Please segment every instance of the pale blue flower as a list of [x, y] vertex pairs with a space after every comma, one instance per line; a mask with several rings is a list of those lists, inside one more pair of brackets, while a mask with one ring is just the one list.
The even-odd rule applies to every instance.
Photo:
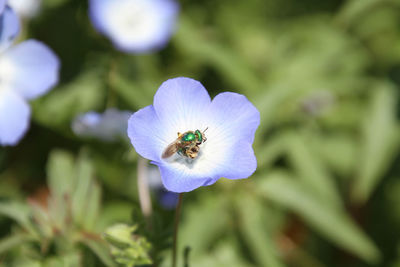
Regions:
[[135, 53], [142, 53], [160, 49], [166, 45], [175, 28], [177, 16], [179, 8], [177, 3], [173, 0], [90, 0], [89, 10], [91, 19], [94, 26], [97, 30], [111, 39], [115, 47], [121, 51]]
[[2, 14], [5, 8], [6, 4], [6, 0], [0, 0], [0, 14]]
[[19, 27], [18, 20], [12, 10], [6, 5], [1, 16], [0, 33], [0, 137], [0, 145], [15, 145], [23, 136], [29, 127], [30, 115], [30, 108], [27, 101], [38, 97], [44, 94], [54, 86], [58, 81], [59, 65], [59, 61], [57, 57], [47, 46], [40, 42], [35, 40], [28, 40], [14, 46], [10, 46], [18, 31]]
[[104, 141], [114, 141], [122, 137], [126, 137], [127, 122], [132, 113], [128, 111], [122, 111], [112, 108], [102, 113], [93, 112], [93, 111], [78, 115], [72, 123], [72, 129], [75, 134], [82, 137], [94, 137]]
[[[159, 167], [164, 186], [169, 190], [175, 192], [185, 192], [193, 190], [201, 186], [210, 185], [216, 182], [219, 178], [224, 177], [231, 179], [247, 178], [255, 171], [257, 164], [255, 155], [252, 148], [255, 132], [260, 122], [260, 116], [258, 110], [249, 102], [245, 96], [235, 93], [227, 92], [217, 95], [212, 101], [207, 91], [199, 82], [192, 79], [182, 77], [169, 80], [163, 83], [155, 95], [153, 104], [138, 111], [131, 116], [128, 123], [128, 134], [135, 149], [140, 155], [150, 160]], [[198, 130], [203, 131], [207, 140], [198, 146], [199, 150], [198, 156], [193, 159], [187, 157], [182, 153], [176, 153], [172, 156], [167, 158], [161, 157], [166, 148], [178, 138], [177, 132], [183, 133]]]
[[41, 4], [41, 0], [8, 0], [8, 4], [11, 8], [15, 10], [16, 13], [22, 17], [27, 18], [31, 18], [37, 15], [40, 9]]
[[18, 34], [20, 26], [19, 20], [15, 12], [10, 7], [6, 6], [6, 1], [4, 1], [0, 0], [0, 53], [11, 45], [15, 38]]

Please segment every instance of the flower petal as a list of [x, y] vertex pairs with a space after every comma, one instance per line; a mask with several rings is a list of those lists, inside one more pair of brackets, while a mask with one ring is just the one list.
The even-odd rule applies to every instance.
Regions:
[[8, 0], [8, 5], [12, 7], [20, 16], [27, 18], [31, 18], [38, 14], [40, 8], [41, 2], [41, 0]]
[[176, 17], [179, 8], [176, 2], [171, 0], [91, 0], [89, 10], [91, 19], [96, 29], [110, 38], [116, 47], [122, 51], [142, 53], [161, 48], [166, 44], [175, 28]]
[[[254, 141], [255, 132], [260, 123], [260, 116], [259, 112], [253, 104], [243, 95], [230, 92], [226, 92], [217, 95], [213, 100], [209, 109], [208, 116], [213, 126], [207, 131], [208, 135], [212, 134], [225, 136], [227, 138], [233, 138], [237, 140], [244, 139], [251, 143]], [[236, 140], [230, 140], [234, 142]]]
[[28, 40], [9, 49], [0, 57], [0, 79], [4, 85], [18, 91], [23, 96], [28, 99], [33, 99], [45, 93], [58, 82], [59, 72], [59, 61], [56, 55], [44, 44], [35, 40]]
[[162, 127], [162, 125], [153, 107], [154, 106], [148, 106], [134, 113], [130, 118], [128, 122], [128, 135], [137, 153], [139, 153], [143, 157], [155, 161], [160, 161], [160, 158], [163, 151], [168, 144], [164, 137], [164, 133]]
[[257, 167], [257, 161], [254, 152], [252, 148], [252, 144], [245, 141], [240, 141], [233, 146], [230, 151], [231, 157], [227, 160], [223, 170], [221, 170], [220, 177], [224, 177], [230, 179], [241, 179], [249, 177], [253, 174]]
[[171, 168], [171, 167], [167, 165], [162, 164], [159, 166], [163, 183], [166, 189], [172, 192], [180, 193], [183, 192], [188, 192], [206, 184], [213, 179], [209, 177], [196, 177], [182, 169]]
[[9, 47], [12, 43], [17, 35], [18, 35], [20, 26], [19, 20], [16, 14], [12, 9], [8, 7], [4, 7], [4, 4], [0, 2], [0, 9], [4, 9], [3, 10], [0, 14], [0, 51], [3, 51]]
[[159, 88], [154, 97], [154, 107], [159, 119], [163, 124], [163, 131], [168, 144], [172, 142], [177, 138], [177, 132], [184, 132], [190, 130], [205, 129], [206, 118], [204, 115], [211, 102], [210, 96], [207, 91], [200, 82], [189, 78], [180, 77], [165, 81]]
[[29, 124], [30, 112], [30, 108], [23, 98], [11, 90], [7, 90], [3, 88], [0, 88], [0, 145], [15, 145], [22, 137], [25, 133], [28, 128]]
[[0, 16], [1, 16], [5, 8], [6, 2], [6, 0], [0, 0]]

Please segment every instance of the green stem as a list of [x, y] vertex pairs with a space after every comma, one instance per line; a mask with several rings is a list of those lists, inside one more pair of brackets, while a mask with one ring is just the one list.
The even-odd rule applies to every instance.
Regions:
[[175, 214], [174, 230], [173, 243], [173, 248], [172, 263], [172, 267], [176, 267], [177, 261], [177, 256], [176, 258], [177, 253], [178, 235], [179, 226], [181, 209], [183, 200], [183, 193], [180, 193], [179, 195], [179, 199], [176, 207]]

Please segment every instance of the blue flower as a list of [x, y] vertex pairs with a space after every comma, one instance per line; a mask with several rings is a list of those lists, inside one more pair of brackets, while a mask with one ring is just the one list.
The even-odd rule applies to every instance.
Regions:
[[10, 46], [19, 29], [19, 23], [13, 11], [7, 5], [0, 17], [1, 22], [0, 27], [0, 145], [15, 145], [22, 137], [28, 129], [30, 118], [30, 108], [27, 101], [38, 97], [46, 92], [58, 82], [59, 61], [55, 54], [45, 45], [35, 40], [28, 40], [14, 46]]
[[6, 1], [4, 0], [0, 0], [0, 52], [4, 51], [6, 49], [11, 45], [15, 38], [18, 34], [20, 26], [19, 20], [16, 14], [10, 7], [6, 6]]
[[41, 1], [42, 0], [8, 0], [8, 5], [12, 8], [22, 17], [27, 18], [31, 18], [37, 15], [40, 9]]
[[6, 6], [6, 0], [0, 0], [0, 14], [2, 14]]
[[[230, 92], [225, 92], [218, 95], [211, 101], [209, 94], [199, 82], [192, 79], [182, 77], [168, 80], [162, 84], [155, 95], [153, 104], [138, 111], [131, 116], [128, 123], [128, 134], [135, 149], [142, 156], [150, 160], [159, 167], [164, 187], [173, 192], [185, 192], [193, 190], [199, 187], [213, 184], [221, 177], [232, 179], [247, 178], [255, 171], [257, 164], [252, 147], [255, 133], [260, 121], [259, 111], [242, 95]], [[206, 140], [197, 146], [198, 152], [193, 159], [184, 154], [186, 148], [181, 149], [170, 157], [164, 158], [162, 156], [168, 146], [176, 141], [178, 137], [177, 132], [182, 133], [199, 130], [203, 133]], [[183, 138], [181, 133], [179, 139]]]
[[177, 3], [172, 0], [90, 0], [89, 10], [91, 19], [94, 26], [97, 30], [111, 39], [116, 48], [124, 52], [137, 53], [143, 53], [159, 49], [165, 46], [174, 31], [179, 8]]
[[95, 112], [88, 112], [77, 116], [72, 123], [72, 129], [75, 134], [79, 136], [86, 137], [95, 137], [101, 140], [106, 141], [114, 141], [121, 137], [126, 137], [127, 122], [132, 113], [128, 111], [120, 111], [116, 109], [113, 108], [106, 110], [103, 114]]

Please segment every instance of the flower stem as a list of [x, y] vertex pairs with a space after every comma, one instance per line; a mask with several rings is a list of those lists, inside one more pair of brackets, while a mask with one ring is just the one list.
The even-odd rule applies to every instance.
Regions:
[[179, 195], [179, 199], [176, 207], [175, 214], [174, 230], [173, 243], [173, 248], [172, 263], [172, 267], [176, 267], [177, 259], [176, 257], [177, 253], [178, 235], [179, 226], [181, 209], [183, 200], [183, 193], [180, 193]]
[[152, 213], [152, 206], [148, 183], [147, 179], [148, 175], [147, 169], [148, 165], [148, 161], [145, 159], [141, 157], [139, 157], [138, 162], [138, 172], [137, 179], [139, 195], [139, 200], [141, 209], [147, 224], [148, 229], [152, 229], [152, 223], [151, 219]]

